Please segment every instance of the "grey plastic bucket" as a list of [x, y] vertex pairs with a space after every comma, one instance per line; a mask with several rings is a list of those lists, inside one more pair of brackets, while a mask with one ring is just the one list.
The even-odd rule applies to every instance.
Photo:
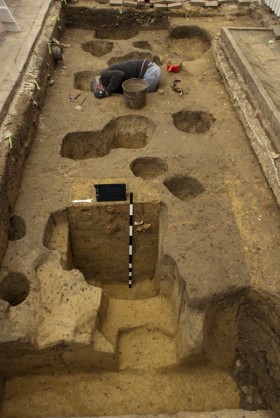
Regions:
[[146, 95], [148, 87], [148, 83], [144, 81], [145, 80], [132, 78], [125, 81], [122, 84], [123, 91], [126, 105], [130, 108], [135, 109], [140, 109], [144, 107], [146, 103]]

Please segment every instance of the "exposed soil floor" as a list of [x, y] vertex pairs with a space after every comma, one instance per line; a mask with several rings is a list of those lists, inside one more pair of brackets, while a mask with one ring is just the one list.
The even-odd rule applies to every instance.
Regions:
[[[42, 112], [38, 134], [28, 160], [15, 213], [25, 220], [26, 234], [24, 238], [13, 242], [4, 262], [4, 268], [16, 272], [19, 265], [26, 264], [26, 271], [32, 271], [33, 261], [43, 250], [44, 231], [50, 214], [67, 207], [74, 185], [76, 198], [84, 199], [91, 196], [79, 195], [79, 184], [94, 178], [133, 178], [134, 174], [143, 178], [143, 187], [148, 193], [150, 188], [158, 187], [168, 207], [168, 229], [173, 233], [169, 246], [177, 250], [175, 255], [171, 253], [188, 282], [189, 289], [193, 291], [193, 297], [207, 297], [223, 290], [247, 283], [261, 290], [274, 290], [276, 273], [272, 259], [278, 252], [280, 239], [278, 208], [235, 113], [213, 59], [210, 44], [199, 37], [188, 44], [180, 40], [168, 40], [168, 31], [141, 32], [129, 39], [110, 39], [98, 45], [95, 55], [81, 47], [96, 40], [93, 30], [68, 29], [60, 40], [65, 44], [64, 63], [58, 63]], [[240, 399], [236, 383], [227, 368], [201, 359], [195, 364], [178, 366], [174, 338], [178, 326], [170, 300], [156, 293], [152, 285], [144, 283], [138, 294], [127, 296], [127, 290], [116, 291], [118, 285], [103, 287], [109, 298], [107, 313], [99, 329], [112, 345], [117, 344], [119, 371], [103, 371], [62, 375], [58, 374], [25, 375], [8, 379], [2, 414], [3, 418], [82, 415], [112, 415], [146, 413], [172, 413], [183, 410], [200, 411], [238, 408]], [[135, 52], [154, 55], [163, 63], [160, 92], [148, 95], [146, 107], [136, 112], [126, 108], [123, 96], [118, 95], [102, 100], [95, 99], [89, 90], [88, 83], [112, 58], [120, 60], [138, 55], [127, 55]], [[187, 23], [197, 25], [207, 31], [212, 39], [222, 26], [256, 26], [256, 22], [247, 17], [231, 18], [214, 18], [188, 19]], [[109, 135], [111, 131], [122, 132], [127, 126], [132, 142], [120, 143]], [[179, 74], [168, 74], [165, 69], [169, 57], [176, 65], [183, 61], [183, 68]], [[96, 145], [99, 131], [105, 133], [109, 146], [101, 151]], [[185, 91], [182, 96], [171, 89], [171, 83], [180, 78], [179, 86]], [[132, 131], [147, 133], [134, 147]], [[74, 102], [69, 101], [69, 96], [81, 91], [81, 96]], [[82, 112], [74, 109], [87, 96]], [[52, 284], [47, 271], [42, 269], [39, 273]], [[178, 18], [178, 25], [185, 21]], [[114, 121], [121, 116], [126, 118]], [[106, 54], [101, 54], [104, 47]]]
[[238, 405], [238, 394], [230, 377], [221, 372], [205, 365], [191, 370], [165, 373], [141, 372], [130, 372], [82, 374], [69, 376], [48, 376], [15, 378], [12, 383], [8, 384], [2, 417], [38, 417], [54, 415], [65, 416], [86, 416], [131, 414], [158, 413], [162, 412], [169, 413], [181, 410], [205, 410], [222, 409], [226, 404], [229, 409], [236, 409]]

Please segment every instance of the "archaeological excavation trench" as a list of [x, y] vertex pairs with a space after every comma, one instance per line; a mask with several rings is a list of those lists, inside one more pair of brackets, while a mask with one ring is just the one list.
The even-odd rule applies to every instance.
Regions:
[[[5, 123], [13, 134], [14, 148], [5, 148], [6, 173], [2, 180], [0, 303], [1, 315], [0, 344], [0, 388], [2, 399], [1, 417], [93, 416], [193, 412], [234, 411], [242, 415], [249, 411], [265, 411], [279, 409], [280, 372], [279, 353], [279, 286], [280, 216], [275, 191], [263, 173], [262, 159], [251, 146], [248, 133], [238, 118], [214, 59], [213, 41], [222, 26], [258, 26], [258, 19], [245, 10], [237, 16], [228, 14], [209, 17], [199, 13], [188, 18], [145, 10], [119, 10], [73, 3], [64, 8], [63, 2], [52, 7], [34, 53], [36, 57], [27, 69], [15, 101], [16, 123], [8, 112]], [[162, 76], [158, 92], [147, 95], [146, 107], [135, 110], [127, 107], [123, 96], [115, 94], [104, 100], [97, 100], [90, 91], [90, 82], [105, 66], [125, 60], [150, 58], [161, 66]], [[96, 186], [101, 184], [126, 184], [125, 201], [97, 201]], [[128, 288], [129, 193], [133, 193], [134, 202], [133, 233], [133, 286]], [[53, 62], [46, 45], [53, 36], [64, 45], [64, 62]], [[166, 64], [170, 62], [183, 65], [180, 73], [167, 73]], [[172, 88], [175, 82], [183, 91], [182, 95]], [[41, 89], [35, 88], [34, 73]]]

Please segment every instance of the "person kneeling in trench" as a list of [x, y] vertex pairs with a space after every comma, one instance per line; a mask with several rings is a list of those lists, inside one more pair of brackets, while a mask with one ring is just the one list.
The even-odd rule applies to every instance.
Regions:
[[147, 82], [148, 86], [147, 92], [156, 92], [160, 80], [161, 72], [159, 66], [150, 60], [146, 59], [142, 60], [136, 59], [121, 62], [113, 65], [102, 71], [100, 76], [90, 82], [91, 89], [97, 98], [102, 98], [109, 97], [113, 93], [123, 93], [122, 87], [122, 83], [127, 80], [133, 78], [142, 79]]

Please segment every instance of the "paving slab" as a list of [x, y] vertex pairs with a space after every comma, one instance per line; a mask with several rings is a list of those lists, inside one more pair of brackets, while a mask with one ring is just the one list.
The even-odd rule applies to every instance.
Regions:
[[238, 0], [238, 4], [242, 6], [247, 6], [251, 4], [253, 2], [250, 0]]
[[180, 3], [169, 3], [168, 6], [168, 10], [177, 9], [181, 8], [182, 6], [182, 4]]
[[211, 1], [206, 1], [205, 3], [205, 7], [217, 8], [218, 6], [218, 1], [214, 1], [210, 0]]
[[235, 1], [233, 0], [218, 0], [218, 4], [221, 5], [225, 4], [232, 3]]
[[123, 4], [123, 0], [110, 0], [110, 6], [114, 6], [112, 7], [118, 6], [122, 6]]
[[123, 6], [128, 7], [132, 7], [136, 8], [137, 6], [137, 2], [132, 0], [124, 0], [123, 5]]
[[205, 1], [199, 0], [191, 0], [191, 3], [192, 5], [204, 7], [205, 5]]
[[167, 11], [168, 9], [168, 8], [167, 4], [154, 4], [154, 6], [155, 10], [160, 11]]

